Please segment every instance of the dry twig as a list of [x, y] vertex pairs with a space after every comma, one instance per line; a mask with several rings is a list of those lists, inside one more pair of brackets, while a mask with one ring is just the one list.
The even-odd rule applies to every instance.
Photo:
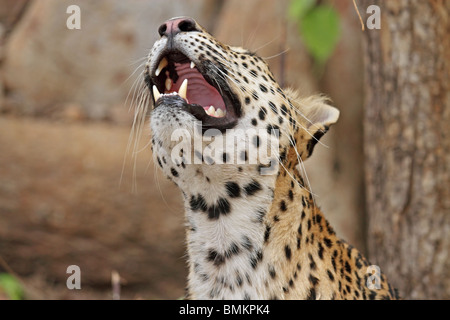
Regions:
[[362, 29], [363, 32], [365, 29], [364, 23], [358, 9], [356, 2], [356, 0], [353, 0], [353, 3], [356, 11], [359, 17], [361, 23]]

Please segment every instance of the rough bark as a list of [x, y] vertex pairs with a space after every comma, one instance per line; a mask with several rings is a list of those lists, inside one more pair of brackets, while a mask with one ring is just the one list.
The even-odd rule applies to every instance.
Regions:
[[369, 0], [360, 5], [364, 11], [369, 5], [376, 4], [381, 8], [381, 29], [364, 31], [366, 64], [365, 143], [368, 226], [368, 247], [372, 263], [379, 265], [399, 290], [404, 299], [450, 299], [449, 231], [450, 205], [450, 135], [449, 128], [450, 116], [449, 63], [450, 44], [448, 35], [450, 30], [450, 1], [379, 1]]

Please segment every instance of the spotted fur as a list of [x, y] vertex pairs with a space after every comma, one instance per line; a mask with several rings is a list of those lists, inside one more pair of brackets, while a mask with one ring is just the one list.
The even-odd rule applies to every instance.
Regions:
[[[303, 173], [303, 161], [310, 156], [319, 140], [338, 119], [339, 112], [320, 96], [301, 98], [293, 91], [280, 88], [266, 63], [254, 53], [241, 48], [231, 47], [221, 43], [196, 23], [189, 30], [173, 35], [171, 44], [180, 50], [220, 86], [225, 83], [235, 98], [234, 103], [238, 117], [234, 129], [262, 129], [267, 131], [278, 130], [279, 136], [269, 135], [270, 139], [278, 139], [279, 147], [276, 153], [276, 166], [272, 174], [261, 175], [261, 171], [267, 164], [250, 164], [246, 150], [238, 150], [237, 154], [244, 164], [227, 163], [228, 155], [224, 153], [224, 164], [206, 165], [202, 150], [192, 149], [190, 155], [184, 150], [180, 161], [174, 161], [170, 155], [176, 143], [170, 138], [175, 129], [184, 128], [195, 136], [193, 115], [178, 108], [164, 106], [155, 108], [151, 113], [152, 145], [155, 161], [166, 175], [181, 189], [185, 206], [187, 248], [189, 267], [187, 297], [193, 299], [397, 299], [397, 293], [381, 273], [379, 289], [369, 289], [368, 280], [371, 274], [367, 272], [369, 264], [359, 251], [338, 238], [316, 203]], [[167, 36], [163, 36], [154, 45], [149, 55], [145, 75], [147, 83], [158, 62], [158, 55], [168, 44]], [[257, 148], [266, 143], [256, 134], [245, 138]], [[184, 164], [188, 156], [204, 162], [197, 164]]]

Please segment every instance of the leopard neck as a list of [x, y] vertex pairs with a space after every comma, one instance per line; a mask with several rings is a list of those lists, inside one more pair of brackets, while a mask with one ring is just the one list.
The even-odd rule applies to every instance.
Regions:
[[276, 183], [274, 199], [265, 220], [266, 228], [265, 232], [264, 255], [272, 285], [269, 296], [270, 299], [320, 299], [318, 284], [318, 272], [325, 272], [321, 263], [327, 249], [321, 243], [329, 244], [337, 241], [334, 231], [316, 205], [313, 195], [305, 184], [302, 176], [296, 166], [287, 164], [280, 170]]
[[[312, 220], [314, 204], [309, 192], [301, 185], [303, 180], [295, 169], [288, 171], [282, 168], [279, 175], [262, 176], [245, 174], [236, 174], [234, 180], [217, 183], [216, 179], [223, 175], [222, 170], [232, 170], [225, 166], [218, 169], [197, 167], [196, 174], [198, 179], [209, 180], [210, 183], [195, 183], [192, 179], [189, 187], [182, 188], [185, 199], [187, 230], [187, 246], [189, 261], [189, 278], [188, 289], [191, 299], [219, 299], [268, 298], [283, 295], [282, 286], [274, 287], [266, 285], [273, 276], [277, 268], [286, 258], [280, 259], [280, 254], [289, 255], [288, 251], [296, 249], [298, 234], [298, 219]], [[292, 248], [287, 249], [282, 243], [292, 243]], [[278, 237], [281, 241], [271, 241]]]

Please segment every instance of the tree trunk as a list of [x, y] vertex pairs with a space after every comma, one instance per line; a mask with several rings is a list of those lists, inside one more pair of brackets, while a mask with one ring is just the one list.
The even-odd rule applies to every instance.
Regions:
[[405, 299], [450, 299], [450, 236], [450, 136], [449, 132], [450, 124], [449, 56], [450, 50], [450, 1], [441, 0], [425, 1], [416, 0], [388, 1], [367, 0], [360, 7], [364, 12], [368, 6], [374, 4], [381, 8], [381, 29], [364, 31], [366, 86], [364, 145], [365, 145], [368, 225], [368, 249], [371, 262], [380, 266]]

